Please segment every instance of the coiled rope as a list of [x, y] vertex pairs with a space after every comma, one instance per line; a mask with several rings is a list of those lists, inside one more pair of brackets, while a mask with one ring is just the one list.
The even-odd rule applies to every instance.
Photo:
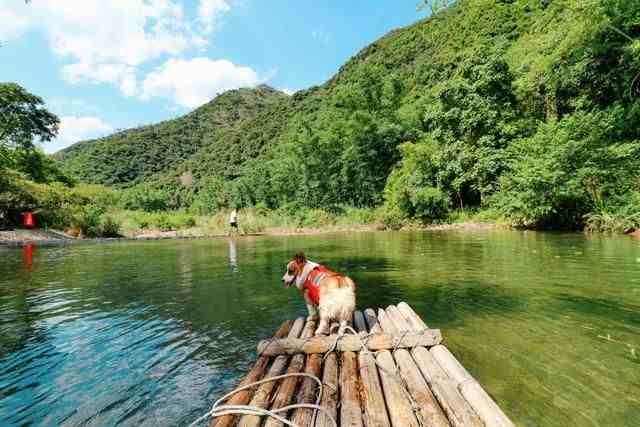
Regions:
[[[191, 423], [188, 427], [193, 427], [209, 417], [215, 418], [227, 415], [248, 415], [272, 417], [285, 425], [293, 427], [302, 427], [278, 414], [285, 413], [292, 409], [301, 408], [314, 409], [311, 426], [315, 426], [318, 411], [322, 412], [332, 423], [335, 427], [339, 427], [336, 421], [328, 410], [320, 406], [324, 384], [319, 378], [312, 374], [306, 373], [288, 373], [281, 375], [275, 376], [247, 384], [228, 393], [216, 400], [209, 411]], [[319, 385], [319, 392], [315, 404], [302, 403], [285, 406], [281, 408], [268, 410], [260, 407], [249, 405], [219, 405], [224, 401], [238, 392], [269, 382], [280, 380], [289, 377], [305, 377], [313, 379]], [[366, 342], [371, 334], [359, 334], [350, 326], [343, 326], [339, 330], [335, 341], [329, 350], [324, 354], [323, 361], [335, 350], [340, 339], [349, 331], [360, 339], [361, 352], [370, 355], [373, 361], [377, 367], [388, 374], [392, 378], [399, 382], [403, 391], [410, 403], [419, 425], [424, 425], [420, 411], [420, 407], [408, 390], [408, 385], [396, 367], [395, 372], [391, 372], [377, 361], [374, 354], [367, 348]], [[405, 331], [402, 336], [395, 342], [393, 351], [395, 351], [408, 331]]]
[[[334, 426], [338, 427], [337, 423], [328, 410], [320, 406], [324, 385], [320, 379], [314, 375], [306, 373], [288, 373], [281, 375], [275, 376], [248, 384], [238, 388], [216, 400], [209, 411], [190, 424], [189, 427], [193, 427], [209, 417], [215, 418], [226, 415], [244, 415], [267, 416], [274, 418], [284, 424], [293, 427], [302, 427], [277, 414], [282, 412], [286, 412], [292, 409], [301, 408], [314, 409], [311, 425], [315, 425], [317, 412], [320, 411], [329, 418]], [[238, 392], [266, 383], [279, 380], [289, 377], [305, 377], [313, 379], [319, 385], [319, 392], [315, 404], [302, 403], [289, 405], [281, 408], [269, 410], [255, 406], [247, 405], [221, 405], [219, 404]]]

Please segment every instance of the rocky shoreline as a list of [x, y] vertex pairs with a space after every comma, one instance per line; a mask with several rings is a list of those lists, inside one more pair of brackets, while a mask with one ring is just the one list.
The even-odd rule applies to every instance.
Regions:
[[[34, 230], [19, 229], [7, 231], [0, 231], [0, 246], [19, 247], [29, 244], [51, 246], [84, 243], [119, 242], [152, 241], [157, 240], [188, 240], [222, 238], [230, 237], [230, 234], [209, 234], [199, 233], [192, 230], [174, 231], [150, 231], [132, 236], [127, 236], [103, 238], [77, 238], [59, 231], [49, 230]], [[374, 227], [363, 227], [339, 229], [332, 228], [328, 229], [305, 228], [301, 229], [271, 229], [257, 233], [244, 233], [233, 236], [235, 237], [283, 236], [294, 235], [304, 235], [329, 233], [373, 231]]]

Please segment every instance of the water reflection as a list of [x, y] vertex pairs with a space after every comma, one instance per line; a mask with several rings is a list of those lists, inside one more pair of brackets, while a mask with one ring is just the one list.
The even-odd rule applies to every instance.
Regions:
[[33, 264], [33, 256], [35, 249], [35, 244], [25, 244], [22, 248], [22, 252], [24, 271], [28, 273], [32, 272]]
[[237, 241], [233, 238], [229, 238], [228, 240], [229, 250], [229, 264], [231, 268], [232, 272], [236, 273], [238, 270], [237, 246]]
[[306, 313], [298, 292], [284, 292], [280, 282], [281, 271], [293, 252], [303, 248], [311, 258], [351, 275], [358, 284], [358, 306], [384, 306], [404, 300], [410, 303], [432, 327], [441, 327], [449, 346], [519, 425], [558, 427], [567, 425], [640, 426], [638, 404], [640, 324], [636, 315], [640, 307], [640, 245], [630, 239], [606, 239], [576, 235], [498, 232], [492, 233], [370, 233], [277, 238], [125, 243], [44, 248], [3, 251], [0, 260], [0, 419], [3, 425], [150, 424], [186, 425], [207, 409], [213, 399], [232, 387], [254, 360], [256, 341], [272, 333], [283, 320]]

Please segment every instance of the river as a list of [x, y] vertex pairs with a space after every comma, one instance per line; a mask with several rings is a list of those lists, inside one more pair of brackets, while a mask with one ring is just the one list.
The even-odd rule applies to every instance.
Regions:
[[0, 425], [186, 425], [206, 410], [212, 401], [237, 383], [255, 359], [256, 341], [272, 334], [283, 321], [305, 313], [304, 305], [296, 289], [284, 289], [280, 281], [287, 260], [299, 249], [304, 249], [309, 258], [351, 275], [358, 283], [358, 307], [382, 307], [406, 300], [431, 327], [440, 328], [450, 349], [520, 426], [640, 426], [640, 242], [628, 238], [513, 231], [441, 232], [379, 232], [280, 237], [83, 244], [50, 247], [0, 248]]

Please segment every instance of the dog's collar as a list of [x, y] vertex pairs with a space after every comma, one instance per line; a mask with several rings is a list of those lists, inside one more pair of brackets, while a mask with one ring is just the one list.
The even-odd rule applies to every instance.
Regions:
[[319, 265], [320, 264], [307, 260], [303, 269], [302, 273], [298, 276], [296, 278], [296, 286], [298, 289], [302, 289], [306, 280], [311, 271], [318, 267]]

